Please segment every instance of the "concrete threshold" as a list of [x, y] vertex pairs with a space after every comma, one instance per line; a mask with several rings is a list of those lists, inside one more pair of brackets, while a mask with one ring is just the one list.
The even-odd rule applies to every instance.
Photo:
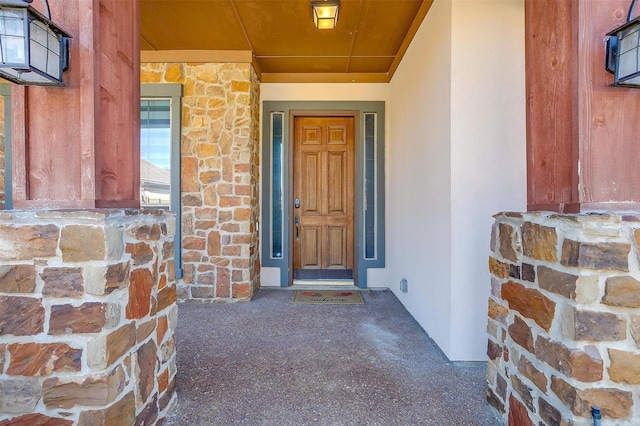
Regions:
[[293, 286], [300, 285], [313, 285], [336, 286], [341, 287], [345, 286], [349, 287], [349, 286], [353, 287], [355, 282], [351, 279], [337, 280], [325, 280], [321, 279], [317, 280], [313, 280], [293, 279]]
[[282, 290], [286, 291], [305, 290], [319, 290], [317, 291], [331, 290], [364, 291], [362, 292], [371, 291], [387, 291], [391, 290], [387, 287], [374, 287], [360, 288], [353, 285], [349, 286], [324, 285], [320, 284], [306, 285], [300, 284], [296, 284], [286, 287], [273, 287], [269, 286], [261, 287], [261, 289], [268, 290]]

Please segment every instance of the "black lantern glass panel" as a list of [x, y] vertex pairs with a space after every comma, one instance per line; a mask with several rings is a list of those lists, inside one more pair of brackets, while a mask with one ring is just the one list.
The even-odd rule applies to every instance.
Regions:
[[30, 85], [62, 85], [62, 72], [68, 68], [68, 40], [71, 36], [52, 22], [44, 15], [22, 0], [0, 0], [0, 77], [19, 84]]
[[640, 25], [634, 25], [634, 26], [626, 29], [620, 32], [618, 38], [619, 38], [618, 61], [617, 67], [619, 68], [618, 75], [619, 79], [623, 81], [638, 72], [638, 37]]
[[607, 41], [606, 64], [606, 70], [614, 74], [614, 81], [613, 86], [629, 87], [640, 88], [640, 17], [631, 20], [632, 13], [635, 8], [636, 0], [633, 0], [628, 15], [627, 23], [606, 34], [611, 37]]
[[27, 39], [25, 35], [26, 31], [26, 15], [20, 11], [4, 9], [0, 11], [0, 51], [2, 64], [9, 64], [18, 66], [25, 63], [26, 59], [26, 47]]

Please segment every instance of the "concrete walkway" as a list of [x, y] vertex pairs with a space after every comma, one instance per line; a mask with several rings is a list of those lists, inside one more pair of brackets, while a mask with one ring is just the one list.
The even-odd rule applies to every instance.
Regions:
[[434, 343], [390, 291], [363, 291], [365, 305], [304, 305], [291, 303], [293, 291], [262, 289], [251, 303], [234, 304], [187, 302], [179, 305], [179, 323], [177, 332], [178, 404], [166, 424], [174, 426], [191, 425], [492, 425], [499, 424], [485, 400], [485, 363], [449, 363]]

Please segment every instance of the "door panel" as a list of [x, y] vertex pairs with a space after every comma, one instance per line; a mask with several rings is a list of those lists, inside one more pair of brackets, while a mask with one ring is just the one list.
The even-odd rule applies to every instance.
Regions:
[[321, 145], [321, 127], [314, 125], [304, 125], [302, 129], [303, 137], [301, 143], [304, 145]]
[[301, 233], [301, 239], [303, 243], [301, 247], [302, 266], [305, 268], [320, 268], [321, 264], [320, 262], [321, 258], [320, 254], [322, 237], [321, 236], [321, 226], [310, 226], [302, 226]]
[[338, 144], [347, 145], [347, 126], [341, 125], [342, 126], [332, 125], [327, 126], [328, 136], [328, 145], [334, 145]]
[[294, 117], [294, 198], [300, 198], [300, 208], [294, 208], [293, 224], [296, 228], [294, 240], [294, 278], [352, 278], [353, 262], [354, 171], [355, 138], [354, 131], [354, 117]]
[[328, 185], [327, 190], [328, 208], [327, 213], [330, 215], [347, 215], [346, 208], [346, 200], [347, 192], [345, 175], [346, 173], [346, 152], [328, 152], [328, 169], [327, 174]]
[[346, 248], [347, 244], [346, 235], [346, 226], [328, 226], [327, 238], [328, 237], [329, 259], [327, 267], [330, 269], [347, 269], [346, 254]]
[[319, 152], [306, 152], [304, 155], [304, 166], [301, 171], [302, 187], [300, 198], [302, 202], [301, 205], [305, 214], [321, 214], [321, 195], [320, 190], [321, 168], [320, 170], [321, 161]]

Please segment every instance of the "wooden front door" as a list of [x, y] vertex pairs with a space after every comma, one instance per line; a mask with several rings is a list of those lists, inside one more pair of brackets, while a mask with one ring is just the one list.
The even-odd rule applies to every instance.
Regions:
[[294, 117], [294, 220], [293, 224], [294, 246], [294, 279], [353, 279], [354, 170], [354, 117]]

